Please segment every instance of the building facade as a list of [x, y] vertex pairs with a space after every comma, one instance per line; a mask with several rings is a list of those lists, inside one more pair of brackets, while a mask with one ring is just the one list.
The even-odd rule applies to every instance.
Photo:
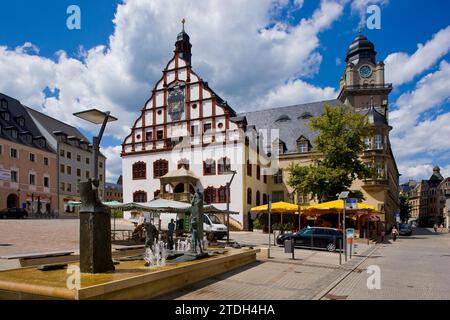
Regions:
[[[57, 170], [58, 190], [58, 209], [61, 214], [75, 212], [76, 208], [69, 203], [72, 201], [80, 201], [80, 196], [78, 186], [78, 182], [93, 178], [94, 170], [94, 161], [92, 145], [88, 141], [88, 140], [78, 129], [28, 107], [27, 111], [51, 147], [57, 153], [57, 162], [56, 166]], [[99, 197], [103, 200], [105, 189], [105, 175], [106, 159], [103, 154], [99, 154]]]
[[122, 177], [121, 175], [116, 183], [110, 183], [106, 182], [105, 184], [105, 188], [104, 201], [107, 202], [115, 201], [119, 202], [123, 202], [123, 190], [122, 181]]
[[[231, 210], [239, 213], [232, 221], [237, 229], [247, 229], [249, 225], [250, 208], [268, 202], [270, 197], [272, 201], [309, 202], [308, 195], [295, 195], [288, 185], [288, 167], [293, 163], [310, 164], [315, 153], [313, 142], [316, 134], [308, 129], [309, 119], [322, 114], [325, 105], [346, 105], [353, 110], [367, 115], [374, 128], [372, 138], [367, 142], [368, 148], [361, 158], [375, 168], [377, 175], [367, 181], [357, 181], [353, 187], [363, 192], [369, 202], [386, 214], [387, 224], [392, 223], [394, 214], [398, 209], [398, 173], [389, 140], [388, 107], [388, 96], [393, 86], [384, 83], [384, 64], [375, 62], [375, 52], [373, 44], [360, 34], [350, 46], [347, 56], [348, 63], [341, 81], [341, 89], [338, 99], [313, 103], [238, 114], [221, 98], [210, 87], [191, 67], [191, 40], [184, 30], [177, 37], [174, 55], [163, 71], [163, 76], [156, 84], [150, 96], [122, 145], [122, 157], [124, 202], [146, 202], [158, 197], [187, 201], [195, 189], [203, 190], [205, 201], [225, 210], [228, 200]], [[228, 199], [226, 188], [233, 172], [234, 177]]]
[[25, 107], [17, 100], [0, 93], [0, 209], [17, 207], [26, 209], [30, 213], [50, 213], [58, 209], [57, 182], [57, 173], [56, 169], [57, 159], [55, 151], [48, 145], [47, 140], [43, 137], [35, 124], [28, 114]]
[[431, 226], [435, 223], [443, 223], [448, 220], [448, 211], [446, 207], [448, 195], [450, 195], [450, 178], [444, 178], [441, 174], [440, 169], [437, 165], [433, 170], [432, 174], [428, 180], [423, 180], [415, 183], [415, 187], [405, 190], [405, 194], [407, 195], [412, 206], [411, 218], [420, 221], [422, 225]]

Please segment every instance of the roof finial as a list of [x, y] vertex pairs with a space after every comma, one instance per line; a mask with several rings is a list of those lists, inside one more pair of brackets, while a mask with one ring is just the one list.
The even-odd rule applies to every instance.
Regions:
[[185, 26], [186, 20], [184, 17], [181, 22], [182, 22], [182, 31], [185, 32]]
[[359, 35], [363, 34], [362, 33], [362, 26], [361, 25], [357, 27], [359, 28], [357, 30]]

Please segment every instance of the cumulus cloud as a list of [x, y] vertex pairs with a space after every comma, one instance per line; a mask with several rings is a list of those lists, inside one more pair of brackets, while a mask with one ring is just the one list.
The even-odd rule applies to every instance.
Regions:
[[314, 86], [304, 81], [298, 79], [296, 80], [291, 79], [286, 83], [272, 90], [262, 98], [257, 101], [256, 105], [264, 107], [282, 106], [298, 104], [318, 101], [335, 99], [337, 96], [337, 92], [335, 88], [329, 87], [322, 88]]
[[[39, 49], [30, 42], [16, 48], [0, 47], [0, 74], [15, 75], [0, 78], [0, 91], [20, 99], [24, 103], [60, 120], [76, 126], [86, 128], [92, 132], [94, 128], [73, 117], [71, 113], [91, 107], [108, 110], [119, 117], [119, 121], [105, 132], [121, 140], [128, 134], [129, 129], [149, 95], [154, 84], [161, 76], [161, 72], [172, 54], [176, 37], [181, 28], [180, 19], [187, 18], [186, 28], [193, 44], [193, 68], [225, 99], [238, 111], [273, 89], [292, 93], [302, 101], [302, 94], [288, 89], [300, 84], [307, 88], [308, 98], [314, 88], [302, 82], [285, 84], [287, 79], [310, 76], [317, 72], [322, 59], [317, 50], [320, 45], [318, 35], [341, 16], [344, 4], [329, 0], [322, 0], [311, 16], [302, 19], [297, 23], [286, 23], [280, 15], [298, 10], [303, 6], [303, 0], [226, 0], [203, 0], [193, 1], [175, 0], [168, 2], [164, 0], [126, 0], [117, 7], [114, 22], [114, 31], [107, 44], [91, 48], [82, 48], [72, 57], [63, 51], [50, 58], [39, 55]], [[117, 155], [110, 150], [109, 165]], [[316, 89], [328, 93], [330, 89]], [[284, 104], [283, 100], [272, 102]], [[50, 91], [58, 94], [46, 95]], [[285, 101], [293, 100], [290, 96]]]
[[398, 52], [391, 54], [385, 59], [386, 71], [386, 81], [398, 85], [406, 83], [414, 79], [414, 77], [420, 74], [431, 67], [436, 64], [436, 62], [450, 51], [450, 25], [435, 34], [432, 38], [424, 44], [418, 44], [416, 52], [412, 55], [402, 52]]
[[122, 160], [120, 156], [121, 150], [121, 146], [108, 146], [110, 147], [102, 148], [102, 150], [101, 150], [107, 159], [106, 176], [106, 181], [115, 183], [120, 175], [121, 175], [122, 169]]
[[[413, 91], [402, 94], [394, 104], [398, 108], [391, 113], [391, 124], [394, 128], [391, 135], [391, 140], [403, 179], [410, 178], [427, 178], [431, 173], [436, 161], [448, 163], [448, 157], [443, 160], [442, 155], [450, 154], [450, 139], [445, 138], [450, 136], [450, 114], [443, 106], [450, 101], [450, 93], [448, 89], [450, 82], [450, 64], [445, 61], [441, 61], [438, 71], [428, 74], [419, 81]], [[443, 169], [443, 174], [448, 174], [449, 165]]]

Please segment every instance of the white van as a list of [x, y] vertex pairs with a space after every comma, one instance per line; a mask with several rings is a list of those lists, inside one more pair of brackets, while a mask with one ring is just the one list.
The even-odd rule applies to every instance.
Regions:
[[[203, 229], [206, 234], [213, 233], [217, 239], [223, 239], [227, 234], [227, 227], [223, 224], [221, 222], [217, 216], [212, 214], [204, 214], [204, 220]], [[184, 215], [182, 214], [178, 214], [161, 213], [160, 216], [160, 222], [159, 220], [161, 230], [166, 231], [168, 230], [168, 225], [173, 218], [174, 222], [178, 220], [183, 219]]]

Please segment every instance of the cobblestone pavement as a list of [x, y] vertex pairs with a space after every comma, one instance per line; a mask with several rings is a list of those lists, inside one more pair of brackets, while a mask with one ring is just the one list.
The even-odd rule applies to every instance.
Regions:
[[[77, 253], [79, 249], [79, 219], [36, 219], [14, 220], [6, 220], [0, 219], [0, 256], [58, 251], [73, 251]], [[16, 267], [18, 262], [14, 260], [10, 260], [0, 259], [0, 270], [12, 268]], [[133, 225], [121, 219], [116, 219], [116, 229], [132, 229]]]
[[[323, 298], [342, 299], [372, 300], [387, 299], [416, 299], [420, 300], [439, 299], [450, 299], [450, 278], [449, 274], [450, 260], [450, 233], [435, 233], [430, 229], [417, 229], [411, 237], [400, 237], [394, 244], [385, 244], [378, 246], [372, 255], [350, 274]], [[381, 289], [368, 290], [367, 285], [367, 280], [369, 276], [366, 269], [371, 265], [379, 266], [381, 273]]]
[[[358, 243], [355, 256], [348, 264], [339, 266], [339, 254], [317, 250], [295, 249], [295, 260], [291, 260], [291, 254], [284, 254], [284, 247], [272, 246], [270, 259], [260, 259], [255, 263], [233, 271], [216, 276], [192, 285], [173, 293], [159, 297], [159, 299], [195, 300], [200, 299], [223, 300], [229, 299], [246, 300], [282, 300], [313, 299], [318, 296], [335, 281], [345, 275], [367, 256], [375, 248], [364, 243]], [[244, 245], [251, 245], [255, 247], [267, 247], [268, 235], [248, 232], [232, 232], [229, 237]]]

